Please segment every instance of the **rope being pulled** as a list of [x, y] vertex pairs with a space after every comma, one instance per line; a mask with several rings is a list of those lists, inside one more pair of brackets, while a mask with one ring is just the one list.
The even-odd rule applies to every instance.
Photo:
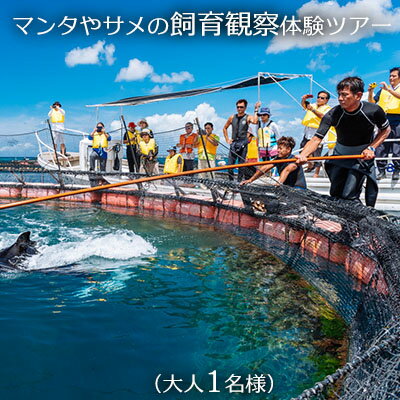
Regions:
[[[53, 195], [35, 198], [2, 205], [0, 205], [0, 210], [41, 202], [75, 195], [107, 189], [135, 184], [184, 176], [192, 175], [196, 174], [244, 167], [261, 166], [271, 164], [285, 163], [290, 162], [296, 162], [298, 158], [293, 158], [287, 159], [237, 164], [189, 171], [173, 174], [160, 175], [147, 177], [110, 184], [82, 189], [61, 193]], [[364, 158], [363, 155], [352, 155], [348, 156], [339, 156], [317, 157], [310, 157], [307, 159], [313, 161], [317, 160], [354, 159]]]

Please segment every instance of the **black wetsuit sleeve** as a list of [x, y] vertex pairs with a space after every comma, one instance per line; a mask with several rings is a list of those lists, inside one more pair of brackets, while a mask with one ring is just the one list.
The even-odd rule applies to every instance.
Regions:
[[386, 114], [380, 106], [377, 107], [379, 108], [375, 111], [374, 116], [375, 124], [377, 125], [378, 129], [382, 130], [386, 129], [389, 125], [389, 122], [387, 118]]
[[382, 89], [380, 89], [374, 97], [373, 97], [376, 103], [378, 103], [379, 99]]
[[324, 115], [318, 128], [315, 135], [316, 136], [320, 139], [323, 139], [333, 124], [333, 113], [334, 109], [331, 109]]
[[125, 140], [129, 140], [127, 138], [127, 133], [125, 133], [123, 137], [124, 142]]

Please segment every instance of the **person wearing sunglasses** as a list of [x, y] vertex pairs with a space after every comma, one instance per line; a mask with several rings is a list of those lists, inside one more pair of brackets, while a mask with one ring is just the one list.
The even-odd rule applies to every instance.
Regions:
[[193, 123], [188, 121], [185, 125], [185, 133], [181, 134], [179, 139], [179, 143], [176, 144], [176, 146], [179, 150], [179, 151], [183, 158], [184, 162], [183, 171], [190, 171], [194, 169], [194, 164], [195, 154], [194, 150], [197, 145], [198, 138], [198, 134], [193, 131]]
[[[223, 133], [226, 141], [230, 146], [229, 158], [228, 159], [228, 164], [231, 165], [238, 163], [246, 163], [246, 158], [248, 146], [248, 132], [249, 124], [258, 124], [258, 118], [257, 113], [261, 104], [260, 102], [257, 102], [255, 106], [254, 115], [250, 115], [246, 114], [246, 110], [248, 102], [244, 99], [241, 99], [236, 102], [237, 113], [230, 116], [227, 121], [223, 129]], [[244, 170], [239, 167], [238, 178], [239, 183], [244, 179]], [[229, 169], [229, 179], [233, 181], [234, 179], [234, 174], [233, 169]], [[232, 135], [229, 139], [228, 128], [232, 126]]]
[[[317, 101], [311, 104], [307, 99], [310, 99], [314, 96], [310, 94], [303, 95], [301, 101], [301, 105], [307, 111], [302, 121], [302, 125], [304, 125], [304, 135], [299, 148], [304, 148], [308, 142], [315, 134], [321, 122], [322, 117], [332, 108], [327, 104], [330, 98], [330, 94], [325, 91], [320, 91], [317, 96]], [[321, 166], [321, 162], [309, 162], [305, 172], [310, 172], [315, 169], [313, 177], [318, 178]], [[317, 157], [321, 156], [323, 144], [321, 144], [311, 156]]]
[[90, 155], [90, 171], [95, 171], [95, 163], [97, 159], [100, 164], [100, 171], [104, 172], [106, 171], [108, 143], [111, 139], [111, 137], [105, 130], [104, 122], [97, 122], [96, 127], [88, 137], [89, 139], [93, 141], [92, 146], [92, 151]]

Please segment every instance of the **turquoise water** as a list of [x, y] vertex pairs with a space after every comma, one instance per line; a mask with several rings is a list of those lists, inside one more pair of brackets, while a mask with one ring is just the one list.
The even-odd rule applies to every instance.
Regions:
[[[311, 383], [315, 368], [310, 356], [315, 350], [312, 345], [315, 327], [314, 317], [308, 312], [313, 306], [294, 281], [286, 279], [290, 270], [269, 254], [238, 238], [214, 229], [170, 220], [119, 215], [90, 206], [75, 208], [61, 205], [46, 207], [27, 207], [2, 211], [0, 249], [10, 245], [22, 231], [30, 230], [41, 251], [22, 266], [23, 271], [0, 272], [0, 350], [1, 354], [0, 399], [114, 399], [146, 399], [248, 398], [287, 399], [299, 393], [299, 388]], [[247, 375], [272, 375], [274, 385], [271, 394], [256, 394], [230, 393], [225, 382], [231, 375], [241, 376], [239, 383], [245, 384]], [[165, 382], [173, 373], [182, 391], [189, 388], [193, 373], [197, 384], [204, 392], [200, 393], [195, 389], [183, 394], [174, 389], [158, 395], [154, 382], [160, 373], [160, 390], [166, 390]], [[213, 388], [212, 371], [216, 371], [216, 387], [219, 393], [209, 393]]]

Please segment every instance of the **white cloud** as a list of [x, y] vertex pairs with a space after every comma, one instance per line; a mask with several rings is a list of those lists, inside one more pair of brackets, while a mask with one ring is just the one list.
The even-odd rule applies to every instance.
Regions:
[[115, 50], [115, 46], [112, 44], [105, 46], [105, 41], [99, 41], [92, 46], [84, 48], [75, 48], [66, 54], [65, 61], [68, 67], [72, 67], [85, 64], [93, 65], [97, 64], [98, 66], [105, 58], [105, 62], [109, 65], [113, 65], [115, 58], [113, 57]]
[[336, 86], [336, 84], [344, 78], [350, 76], [354, 76], [356, 75], [356, 71], [357, 70], [353, 69], [352, 70], [342, 73], [337, 74], [333, 76], [329, 79], [329, 83]]
[[320, 71], [324, 72], [331, 67], [325, 63], [325, 58], [327, 55], [327, 50], [323, 52], [318, 54], [315, 58], [310, 60], [309, 64], [306, 67], [312, 71], [322, 70]]
[[[295, 36], [276, 36], [271, 40], [269, 45], [266, 50], [266, 54], [274, 54], [286, 51], [295, 48], [308, 48], [331, 43], [355, 43], [364, 38], [371, 37], [376, 33], [392, 33], [400, 31], [400, 7], [394, 8], [391, 0], [357, 0], [353, 2], [348, 2], [345, 6], [340, 6], [337, 1], [330, 1], [320, 2], [316, 0], [312, 0], [302, 6], [297, 10], [297, 14], [300, 19], [306, 16], [319, 16], [325, 21], [324, 30], [324, 35], [307, 36], [299, 34]], [[354, 20], [350, 24], [350, 18], [369, 18], [366, 25], [353, 34], [356, 28], [356, 21]], [[343, 18], [345, 18], [345, 23], [343, 28], [339, 33], [332, 34], [340, 28]], [[390, 24], [390, 26], [384, 27], [375, 27], [371, 24]], [[327, 20], [329, 18], [333, 26], [330, 29]], [[335, 17], [338, 25], [337, 27], [333, 19]]]
[[[115, 79], [116, 82], [123, 81], [131, 81], [142, 80], [148, 77], [155, 83], [171, 84], [174, 83], [180, 84], [186, 81], [193, 82], [194, 78], [192, 74], [187, 71], [182, 71], [178, 73], [173, 72], [169, 75], [165, 73], [161, 74], [154, 73], [154, 67], [146, 61], [142, 61], [136, 58], [129, 60], [128, 67], [122, 68]], [[162, 93], [170, 90], [171, 86], [163, 85], [161, 86], [157, 85], [152, 89], [151, 93]]]
[[104, 47], [104, 52], [107, 64], [109, 65], [113, 65], [115, 61], [115, 59], [113, 56], [115, 51], [115, 47], [112, 43]]
[[116, 120], [112, 120], [110, 124], [110, 130], [113, 131], [119, 129], [123, 128], [122, 127], [122, 123], [120, 119]]
[[123, 81], [131, 81], [142, 80], [153, 73], [154, 69], [147, 61], [142, 61], [136, 58], [129, 60], [128, 67], [121, 69], [117, 76], [115, 80], [116, 82]]
[[192, 74], [186, 71], [182, 71], [179, 73], [172, 72], [170, 76], [164, 73], [162, 75], [154, 74], [151, 76], [151, 80], [156, 83], [182, 83], [185, 81], [193, 82], [194, 78]]
[[297, 148], [298, 148], [300, 143], [303, 136], [304, 127], [301, 123], [303, 118], [299, 118], [297, 117], [291, 120], [280, 120], [276, 121], [277, 125], [278, 125], [279, 131], [282, 136], [292, 136], [296, 141]]
[[291, 107], [286, 104], [279, 103], [278, 101], [272, 100], [268, 105], [268, 106], [273, 114], [274, 111], [290, 108]]
[[157, 85], [152, 89], [151, 88], [150, 93], [155, 94], [167, 93], [172, 91], [173, 87], [170, 85], [165, 85], [159, 86], [161, 85]]
[[[163, 132], [179, 128], [183, 128], [186, 122], [194, 122], [196, 117], [198, 118], [202, 128], [206, 122], [212, 122], [214, 126], [214, 132], [219, 135], [222, 143], [226, 145], [222, 132], [222, 129], [226, 121], [226, 119], [219, 116], [214, 107], [207, 103], [201, 103], [193, 110], [189, 110], [182, 114], [175, 113], [169, 114], [156, 114], [145, 116], [150, 128], [155, 132]], [[185, 131], [183, 129], [179, 131], [165, 133], [155, 136], [160, 148], [160, 155], [166, 155], [166, 148], [172, 144], [175, 145], [179, 139], [179, 135]], [[227, 153], [222, 144], [218, 152], [221, 154]], [[195, 125], [195, 129], [197, 132], [197, 126]]]
[[366, 45], [366, 46], [370, 52], [377, 51], [375, 52], [380, 52], [382, 51], [382, 47], [381, 43], [377, 42], [368, 42]]

